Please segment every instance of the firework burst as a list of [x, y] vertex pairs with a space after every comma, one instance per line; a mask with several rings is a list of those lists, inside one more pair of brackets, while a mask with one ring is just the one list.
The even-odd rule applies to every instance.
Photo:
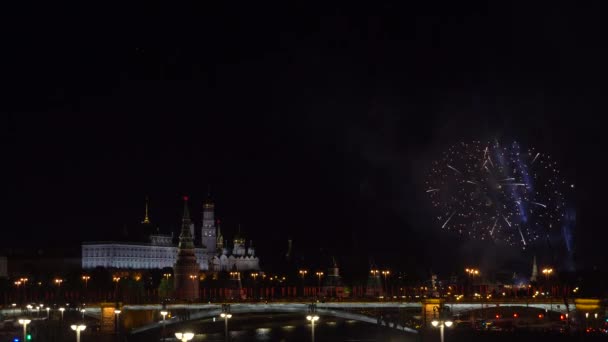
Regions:
[[441, 228], [452, 231], [473, 239], [490, 240], [524, 248], [541, 238], [559, 232], [565, 213], [565, 197], [562, 189], [566, 188], [566, 183], [562, 178], [556, 162], [548, 155], [531, 148], [523, 151], [517, 142], [503, 146], [496, 142], [473, 141], [454, 145], [444, 152], [440, 160], [434, 161], [426, 184], [426, 191], [437, 214], [436, 218]]

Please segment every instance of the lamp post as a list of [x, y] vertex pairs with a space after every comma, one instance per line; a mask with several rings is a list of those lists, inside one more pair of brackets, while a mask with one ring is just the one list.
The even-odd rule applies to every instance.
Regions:
[[47, 306], [46, 308], [47, 314], [47, 320], [50, 319], [50, 307]]
[[63, 313], [64, 315], [65, 308], [61, 307], [60, 306], [59, 310], [61, 314], [61, 321], [63, 321]]
[[189, 277], [192, 281], [193, 292], [194, 290], [196, 293], [196, 281], [198, 277], [196, 276], [198, 275], [195, 275], [191, 274], [190, 276], [189, 274]]
[[304, 269], [300, 269], [299, 272], [298, 272], [301, 278], [302, 288], [302, 297], [304, 297], [305, 293], [305, 288], [304, 279], [308, 272], [308, 270]]
[[119, 316], [121, 312], [121, 310], [119, 309], [115, 309], [114, 311], [116, 319], [116, 333], [119, 333]]
[[165, 319], [168, 313], [169, 312], [165, 310], [161, 310], [163, 311], [160, 311], [161, 317], [162, 315], [163, 321], [162, 319], [163, 325], [162, 334], [163, 340], [164, 342], [165, 336], [165, 323], [166, 325]]
[[85, 318], [85, 315], [86, 309], [82, 308], [81, 310], [82, 316], [83, 322]]
[[175, 336], [178, 340], [182, 342], [186, 342], [192, 340], [194, 336], [194, 333], [190, 332], [186, 332], [184, 333], [180, 332], [176, 332], [175, 335]]
[[[479, 276], [480, 273], [478, 269], [474, 268], [465, 268], [465, 271], [468, 275], [470, 287], [469, 286], [469, 291], [472, 292], [473, 286], [473, 279], [475, 276]], [[480, 292], [481, 294], [481, 290], [480, 288]]]
[[553, 273], [553, 269], [551, 268], [544, 268], [542, 271], [545, 277], [547, 285], [548, 286], [550, 290], [549, 293], [550, 305], [550, 309], [552, 312], [552, 290], [550, 286], [549, 279], [550, 277]]
[[[374, 278], [373, 281], [374, 285], [375, 285], [377, 281], [379, 284], [380, 280], [376, 278], [379, 276], [377, 275], [381, 272], [379, 270], [375, 269], [371, 269], [370, 272], [371, 276]], [[378, 292], [381, 289], [377, 289]]]
[[449, 320], [445, 321], [441, 320], [434, 320], [430, 323], [434, 326], [432, 327], [438, 327], [440, 330], [440, 338], [441, 342], [444, 342], [444, 327], [448, 327], [448, 328], [452, 326], [453, 322]]
[[90, 278], [90, 276], [88, 275], [84, 275], [83, 274], [82, 279], [85, 283], [85, 289], [89, 288], [88, 287], [88, 281]]
[[83, 324], [79, 324], [81, 325], [71, 325], [71, 329], [75, 331], [76, 333], [76, 341], [79, 342], [80, 342], [80, 332], [85, 330], [86, 328], [87, 327]]
[[228, 318], [229, 320], [232, 316], [232, 314], [230, 312], [230, 305], [228, 304], [223, 304], [222, 307], [222, 313], [220, 314], [221, 318], [223, 318], [225, 322], [225, 341], [229, 341], [228, 328]]
[[113, 282], [115, 283], [115, 287], [114, 296], [116, 301], [118, 301], [118, 285], [121, 278], [118, 276], [113, 276]]
[[384, 278], [385, 296], [388, 292], [388, 289], [387, 278], [390, 273], [390, 271], [388, 270], [384, 270], [381, 272], [384, 277]]
[[440, 332], [440, 342], [444, 342], [444, 327], [450, 328], [453, 324], [449, 307], [444, 306], [440, 307], [434, 307], [434, 312], [439, 313], [439, 317], [434, 318], [431, 322], [433, 327], [439, 328]]
[[314, 342], [315, 340], [315, 331], [314, 326], [315, 328], [315, 322], [319, 320], [319, 316], [315, 314], [311, 314], [313, 315], [308, 315], [307, 314], [306, 319], [311, 322], [311, 341]]
[[32, 321], [29, 319], [19, 319], [18, 322], [19, 324], [23, 325], [23, 341], [26, 341], [27, 331], [27, 325]]
[[320, 293], [321, 291], [321, 278], [323, 277], [324, 273], [320, 271], [318, 271], [317, 270], [316, 275], [318, 278], [318, 287], [317, 291], [319, 291], [316, 293]]
[[259, 273], [255, 272], [254, 272], [250, 274], [253, 279], [253, 299], [256, 300], [257, 295], [258, 291], [257, 286], [257, 278], [259, 275]]

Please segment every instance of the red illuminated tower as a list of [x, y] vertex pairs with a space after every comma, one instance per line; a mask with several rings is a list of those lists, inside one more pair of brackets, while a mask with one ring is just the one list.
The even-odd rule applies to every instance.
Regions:
[[191, 233], [191, 222], [188, 207], [188, 198], [184, 196], [184, 212], [182, 222], [182, 227], [179, 239], [178, 254], [176, 263], [174, 267], [175, 295], [178, 300], [196, 301], [199, 297], [199, 275], [200, 267], [197, 262], [192, 234]]

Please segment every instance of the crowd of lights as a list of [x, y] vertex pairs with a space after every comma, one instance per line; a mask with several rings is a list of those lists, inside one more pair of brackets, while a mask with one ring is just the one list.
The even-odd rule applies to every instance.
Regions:
[[469, 143], [462, 142], [452, 146], [444, 152], [441, 159], [433, 162], [426, 184], [426, 191], [437, 214], [437, 219], [442, 229], [452, 231], [473, 239], [488, 240], [524, 248], [540, 238], [550, 236], [553, 232], [558, 233], [565, 214], [565, 189], [569, 187], [574, 188], [573, 184], [568, 186], [561, 176], [557, 164], [549, 155], [538, 152], [533, 148], [522, 151], [518, 143], [501, 145], [497, 142], [488, 142], [474, 141]]

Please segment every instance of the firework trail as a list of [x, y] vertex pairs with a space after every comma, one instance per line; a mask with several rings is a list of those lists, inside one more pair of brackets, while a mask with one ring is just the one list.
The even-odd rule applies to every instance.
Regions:
[[[474, 239], [485, 239], [516, 246], [525, 247], [538, 240], [544, 235], [550, 225], [561, 226], [566, 208], [564, 190], [566, 182], [562, 179], [556, 162], [547, 154], [539, 152], [532, 148], [522, 150], [517, 143], [502, 145], [497, 142], [472, 141], [460, 143], [452, 146], [433, 162], [428, 178], [426, 192], [436, 210], [442, 214], [438, 216], [440, 227]], [[450, 213], [446, 220], [445, 213]]]

